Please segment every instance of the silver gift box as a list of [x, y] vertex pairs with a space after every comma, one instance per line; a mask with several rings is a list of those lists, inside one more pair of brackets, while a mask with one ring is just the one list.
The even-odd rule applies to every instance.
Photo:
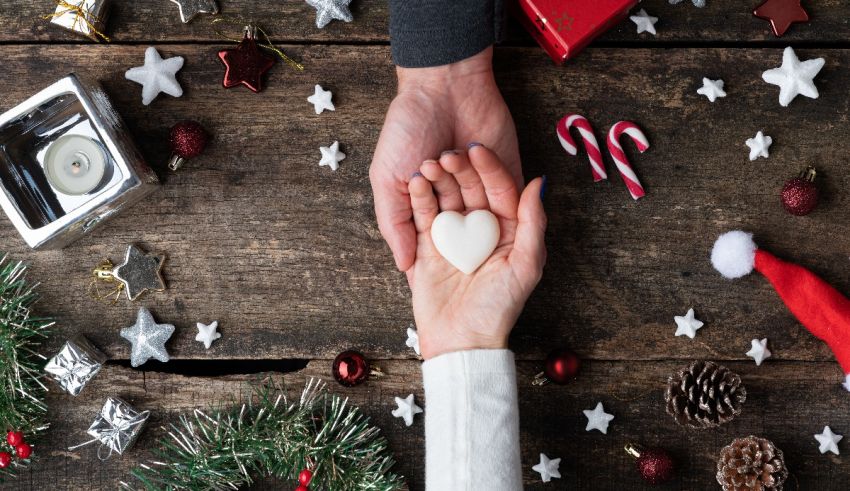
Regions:
[[[106, 219], [135, 203], [157, 188], [158, 180], [133, 143], [120, 117], [98, 83], [70, 74], [0, 116], [0, 205], [28, 245], [35, 249], [57, 249], [66, 246], [94, 229]], [[80, 135], [94, 140], [105, 155], [106, 169], [96, 187], [83, 195], [69, 195], [50, 184], [45, 171], [45, 159], [52, 144], [65, 135]]]
[[105, 28], [111, 4], [109, 0], [64, 0], [68, 5], [58, 4], [50, 23], [86, 37], [96, 41], [100, 41], [100, 34], [105, 36]]
[[73, 396], [77, 396], [85, 386], [102, 368], [106, 360], [106, 356], [89, 342], [84, 336], [80, 335], [67, 341], [59, 352], [49, 360], [45, 367], [45, 371], [66, 391]]

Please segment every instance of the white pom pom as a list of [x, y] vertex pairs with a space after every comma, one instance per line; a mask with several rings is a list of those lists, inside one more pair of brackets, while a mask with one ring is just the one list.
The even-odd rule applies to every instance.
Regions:
[[720, 236], [715, 243], [711, 255], [711, 261], [715, 269], [723, 276], [729, 279], [734, 279], [742, 277], [748, 274], [753, 270], [755, 259], [755, 252], [757, 247], [752, 238], [752, 234], [738, 230], [725, 233]]

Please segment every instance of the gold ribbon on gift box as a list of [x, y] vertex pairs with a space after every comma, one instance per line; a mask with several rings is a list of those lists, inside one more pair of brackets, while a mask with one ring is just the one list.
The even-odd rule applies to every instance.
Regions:
[[97, 40], [97, 36], [107, 42], [112, 41], [105, 34], [99, 31], [96, 27], [89, 19], [92, 14], [84, 5], [86, 4], [85, 0], [76, 0], [80, 3], [74, 4], [64, 0], [56, 0], [58, 7], [65, 10], [56, 9], [58, 11], [42, 16], [46, 19], [54, 19], [63, 15], [70, 14], [74, 16], [74, 20], [70, 30], [75, 30], [85, 24], [94, 35], [93, 39]]

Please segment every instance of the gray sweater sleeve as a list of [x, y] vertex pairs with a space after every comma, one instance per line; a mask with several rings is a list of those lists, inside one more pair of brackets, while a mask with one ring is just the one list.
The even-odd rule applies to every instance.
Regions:
[[444, 65], [467, 58], [482, 51], [500, 38], [503, 19], [503, 0], [389, 0], [390, 12], [390, 31], [392, 54], [395, 64], [404, 67], [423, 67]]

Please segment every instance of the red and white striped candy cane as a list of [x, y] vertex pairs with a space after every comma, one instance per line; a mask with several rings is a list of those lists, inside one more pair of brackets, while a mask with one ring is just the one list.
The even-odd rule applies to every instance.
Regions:
[[639, 152], [642, 153], [648, 149], [650, 145], [646, 137], [642, 131], [635, 123], [628, 121], [621, 121], [614, 124], [609, 131], [607, 141], [607, 145], [610, 153], [633, 199], [637, 200], [645, 195], [644, 189], [636, 175], [625, 154], [619, 140], [622, 134], [628, 135], [634, 142]]
[[585, 117], [577, 114], [566, 114], [558, 123], [556, 127], [556, 133], [563, 148], [571, 155], [577, 155], [577, 147], [570, 133], [570, 127], [576, 127], [582, 138], [589, 159], [594, 182], [607, 179], [607, 174], [603, 162], [600, 148], [591, 125]]

